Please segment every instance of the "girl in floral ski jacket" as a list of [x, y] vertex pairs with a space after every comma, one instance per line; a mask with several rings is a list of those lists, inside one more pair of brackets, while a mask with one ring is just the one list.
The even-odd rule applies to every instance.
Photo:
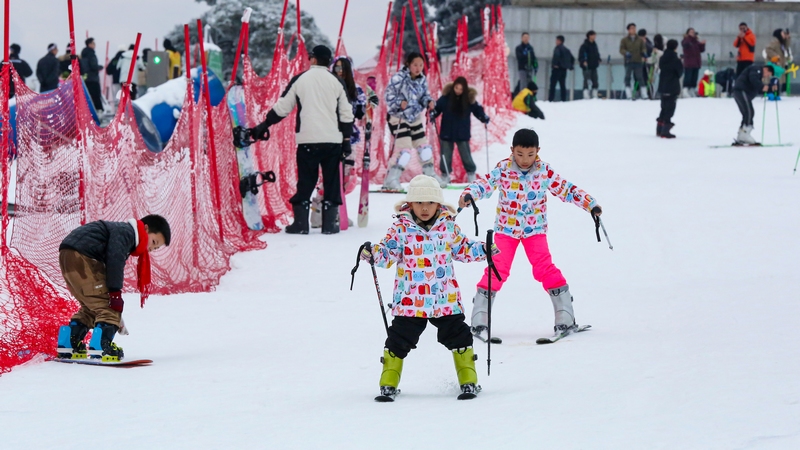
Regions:
[[[546, 237], [547, 227], [547, 193], [599, 216], [602, 211], [594, 198], [556, 173], [549, 164], [538, 159], [539, 143], [538, 135], [532, 129], [521, 129], [514, 134], [512, 149], [512, 157], [499, 162], [486, 178], [479, 178], [466, 187], [459, 201], [459, 207], [467, 206], [466, 196], [470, 195], [475, 200], [490, 197], [495, 189], [500, 190], [495, 225], [496, 236], [495, 243], [502, 253], [493, 261], [502, 279], [492, 278], [492, 300], [508, 278], [517, 246], [521, 243], [533, 268], [533, 276], [549, 293], [554, 306], [556, 335], [567, 334], [577, 328], [572, 307], [572, 299], [567, 282], [558, 268], [553, 264]], [[477, 293], [473, 300], [472, 321], [472, 332], [481, 337], [486, 332], [489, 295], [487, 291], [489, 273], [488, 269], [477, 286]]]
[[388, 122], [389, 128], [394, 138], [394, 145], [401, 151], [395, 163], [391, 166], [384, 181], [383, 188], [387, 190], [401, 190], [400, 178], [411, 158], [410, 150], [414, 149], [418, 151], [423, 173], [438, 180], [434, 170], [433, 151], [426, 138], [423, 120], [425, 116], [425, 111], [432, 111], [435, 104], [428, 90], [427, 81], [423, 73], [424, 59], [419, 53], [412, 52], [407, 55], [404, 68], [391, 77], [385, 91], [385, 98], [389, 118]]
[[416, 345], [429, 320], [438, 329], [438, 341], [453, 351], [459, 382], [464, 392], [477, 392], [477, 377], [474, 367], [471, 332], [466, 324], [459, 286], [454, 274], [453, 261], [474, 262], [486, 260], [486, 253], [482, 242], [469, 240], [454, 221], [455, 208], [444, 203], [442, 192], [437, 180], [424, 175], [418, 175], [409, 184], [407, 198], [395, 205], [396, 219], [381, 242], [361, 252], [362, 259], [372, 260], [376, 266], [388, 268], [397, 263], [392, 306], [393, 321], [388, 330], [383, 359], [384, 367], [380, 382], [382, 395], [392, 396], [399, 383], [403, 360]]

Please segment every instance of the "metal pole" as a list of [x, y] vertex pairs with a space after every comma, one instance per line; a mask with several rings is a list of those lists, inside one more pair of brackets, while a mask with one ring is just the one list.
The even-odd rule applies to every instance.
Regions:
[[[776, 118], [777, 124], [778, 140], [778, 144], [781, 145], [781, 140], [780, 123], [778, 107], [779, 101], [778, 102], [776, 98], [775, 104], [776, 106]], [[763, 145], [763, 140], [762, 143]]]
[[766, 110], [767, 94], [765, 93], [763, 97], [763, 101], [762, 120], [762, 130], [761, 143], [763, 144], [764, 140], [765, 130], [765, 114]]

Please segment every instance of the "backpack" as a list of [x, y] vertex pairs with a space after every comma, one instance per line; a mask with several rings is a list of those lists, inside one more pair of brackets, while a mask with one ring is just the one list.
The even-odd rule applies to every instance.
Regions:
[[113, 76], [118, 70], [117, 65], [121, 55], [121, 53], [117, 53], [119, 54], [112, 58], [108, 65], [107, 65], [105, 69], [105, 73]]

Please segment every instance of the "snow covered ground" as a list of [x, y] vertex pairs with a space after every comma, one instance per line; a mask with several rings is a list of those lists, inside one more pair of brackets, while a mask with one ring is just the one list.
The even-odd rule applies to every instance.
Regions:
[[[390, 223], [392, 206], [400, 195], [372, 194], [369, 228], [353, 228], [337, 236], [268, 234], [269, 249], [238, 255], [215, 293], [153, 297], [142, 311], [130, 297], [125, 317], [132, 334], [118, 339], [130, 358], [152, 358], [154, 366], [128, 370], [41, 363], [20, 367], [0, 378], [0, 449], [79, 449], [100, 441], [117, 449], [165, 448], [184, 449], [523, 449], [546, 448], [571, 449], [733, 449], [800, 448], [800, 339], [798, 289], [800, 176], [791, 176], [800, 138], [800, 99], [781, 101], [782, 139], [794, 147], [710, 149], [709, 145], [730, 143], [741, 120], [732, 99], [692, 99], [678, 101], [674, 141], [654, 137], [658, 102], [599, 101], [541, 104], [547, 121], [520, 118], [519, 126], [532, 126], [541, 134], [541, 156], [566, 177], [598, 198], [615, 251], [596, 241], [592, 221], [586, 212], [551, 199], [549, 242], [555, 259], [571, 285], [578, 322], [592, 324], [592, 330], [550, 346], [536, 346], [533, 340], [551, 333], [553, 312], [548, 296], [530, 276], [530, 266], [521, 251], [494, 308], [493, 329], [505, 342], [492, 347], [492, 376], [486, 377], [486, 345], [476, 344], [482, 392], [477, 400], [459, 403], [452, 357], [429, 329], [406, 361], [400, 396], [394, 404], [375, 404], [384, 332], [368, 266], [363, 266], [350, 293], [350, 272], [359, 243], [381, 239]], [[455, 268], [466, 300], [471, 298], [484, 265], [478, 263]], [[480, 202], [481, 236], [493, 222], [494, 198]], [[774, 103], [767, 104], [767, 142], [777, 141]], [[379, 273], [385, 300], [390, 298], [393, 272], [382, 269]], [[508, 145], [493, 145], [489, 152], [493, 162], [508, 156]], [[474, 233], [470, 210], [457, 218], [465, 232]], [[755, 136], [759, 137], [763, 103], [758, 99]], [[350, 216], [356, 216], [357, 192], [348, 197]], [[455, 203], [459, 191], [447, 190], [445, 196]], [[481, 169], [485, 164], [485, 154], [474, 155]]]

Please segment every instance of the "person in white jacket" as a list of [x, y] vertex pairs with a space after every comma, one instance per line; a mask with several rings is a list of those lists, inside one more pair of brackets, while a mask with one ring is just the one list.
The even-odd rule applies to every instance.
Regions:
[[354, 119], [353, 110], [342, 84], [327, 68], [332, 60], [331, 50], [324, 46], [315, 46], [309, 56], [311, 65], [310, 69], [292, 78], [283, 94], [268, 113], [265, 120], [253, 129], [234, 129], [234, 146], [242, 147], [241, 135], [247, 140], [267, 140], [269, 136], [269, 127], [281, 121], [297, 108], [296, 117], [297, 167], [298, 173], [297, 192], [290, 200], [293, 206], [294, 222], [284, 230], [291, 234], [308, 234], [310, 198], [317, 183], [320, 169], [323, 177], [322, 234], [338, 234], [338, 206], [342, 204], [339, 169], [341, 161], [352, 152], [349, 139], [352, 132]]
[[[128, 50], [122, 54], [118, 61], [117, 66], [120, 70], [120, 84], [123, 85], [127, 80], [130, 68], [134, 55], [133, 56], [134, 45], [131, 44]], [[137, 57], [133, 76], [131, 82], [131, 100], [136, 99], [138, 94], [139, 72], [143, 72], [145, 68], [141, 58]]]

